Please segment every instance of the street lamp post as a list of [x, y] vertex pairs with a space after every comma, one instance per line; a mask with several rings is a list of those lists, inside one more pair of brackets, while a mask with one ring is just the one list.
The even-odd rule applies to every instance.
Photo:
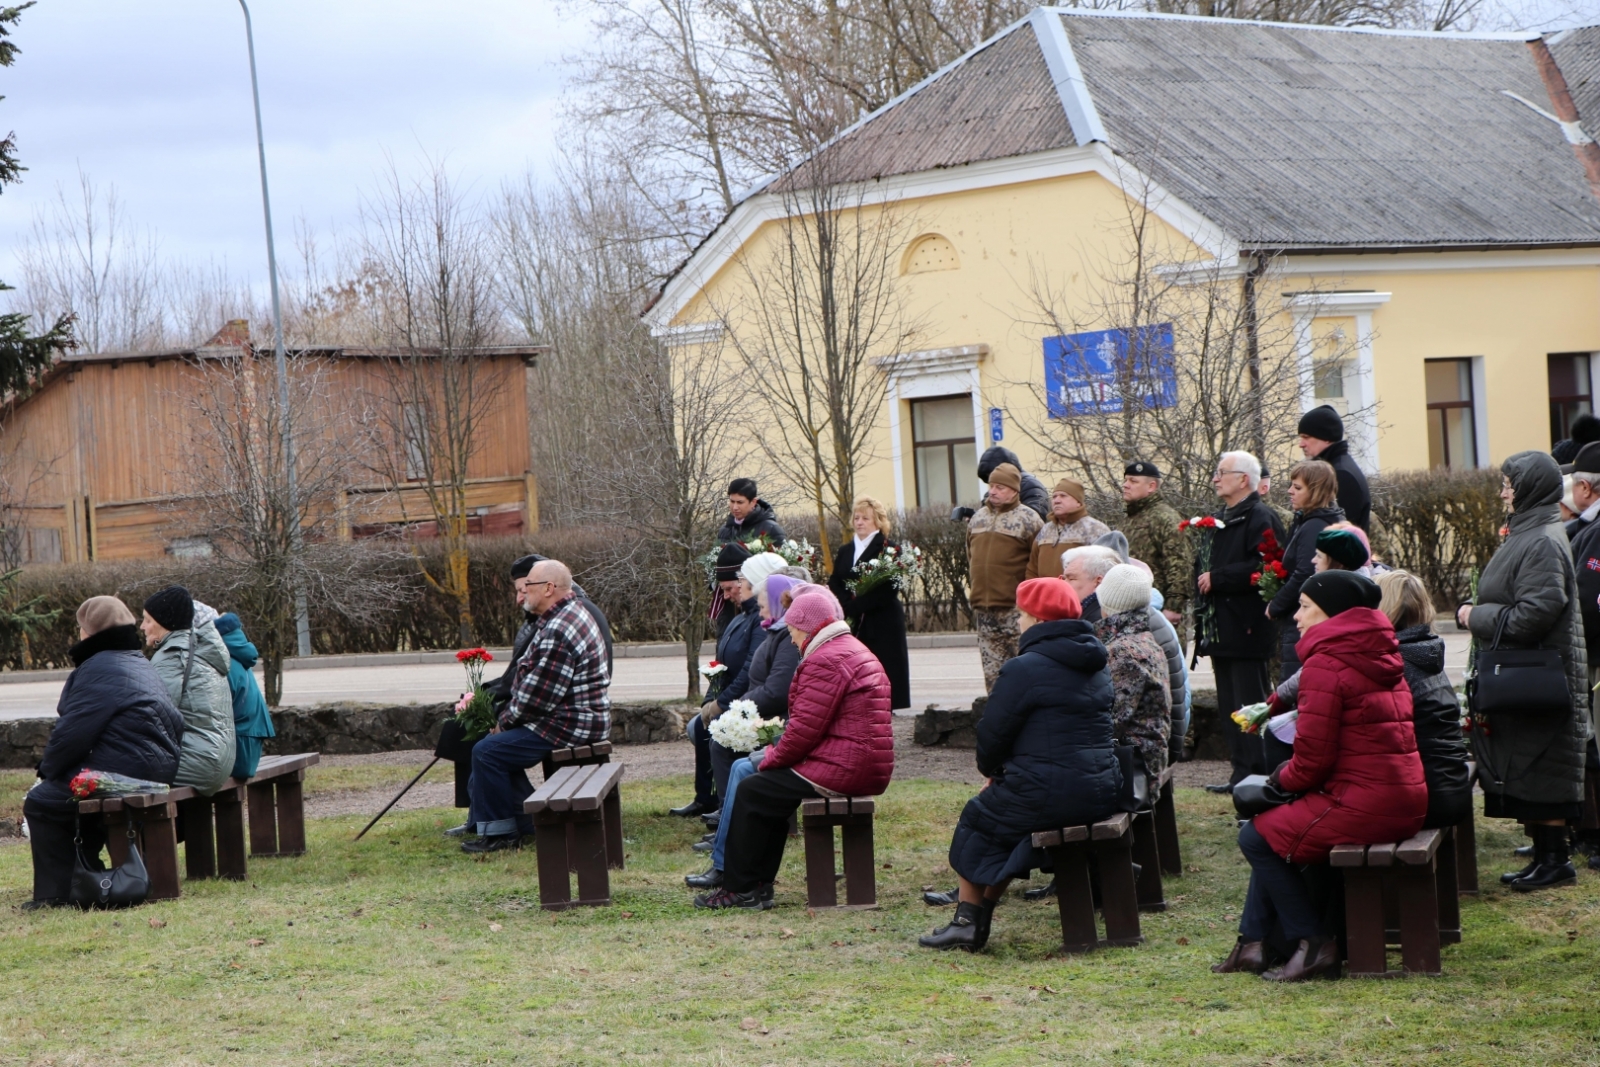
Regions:
[[[292, 546], [297, 556], [301, 541], [297, 479], [289, 405], [290, 401], [275, 245], [270, 202], [258, 81], [251, 15], [245, 0], [239, 0], [245, 18], [258, 149], [274, 331], [274, 351], [277, 376]], [[311, 655], [311, 643], [308, 611], [304, 587], [296, 575], [294, 591], [298, 656]]]

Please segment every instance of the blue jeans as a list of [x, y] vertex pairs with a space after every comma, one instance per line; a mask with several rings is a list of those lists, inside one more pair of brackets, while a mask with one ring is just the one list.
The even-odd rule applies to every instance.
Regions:
[[520, 726], [483, 737], [473, 749], [469, 794], [471, 801], [469, 819], [483, 836], [518, 833], [529, 834], [533, 829], [532, 819], [523, 812], [523, 804], [534, 791], [525, 769], [540, 763], [555, 746], [532, 730]]
[[712, 867], [717, 870], [725, 870], [726, 843], [731, 825], [734, 799], [739, 783], [757, 772], [759, 763], [757, 756], [764, 758], [764, 750], [758, 750], [750, 756], [736, 760], [731, 767], [711, 856]]
[[1248, 941], [1262, 941], [1271, 936], [1275, 922], [1290, 943], [1321, 936], [1323, 932], [1312, 892], [1297, 867], [1278, 856], [1252, 823], [1247, 823], [1240, 829], [1238, 841], [1240, 849], [1252, 868], [1245, 904], [1240, 917], [1240, 934]]

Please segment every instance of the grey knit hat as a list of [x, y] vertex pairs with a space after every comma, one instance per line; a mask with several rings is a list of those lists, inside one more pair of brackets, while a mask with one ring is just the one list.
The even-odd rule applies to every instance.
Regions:
[[1119, 564], [1108, 572], [1095, 592], [1103, 612], [1108, 616], [1149, 607], [1152, 585], [1151, 576], [1141, 568], [1128, 564]]

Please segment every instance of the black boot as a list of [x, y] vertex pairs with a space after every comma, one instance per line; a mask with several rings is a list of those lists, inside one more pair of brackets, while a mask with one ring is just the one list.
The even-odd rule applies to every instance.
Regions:
[[1534, 839], [1532, 843], [1514, 849], [1514, 855], [1518, 858], [1526, 858], [1529, 862], [1521, 870], [1502, 873], [1499, 878], [1502, 885], [1508, 885], [1534, 872], [1538, 866], [1538, 850], [1536, 846], [1538, 838], [1538, 826], [1524, 825], [1524, 832], [1530, 838]]
[[1534, 828], [1536, 860], [1532, 870], [1509, 883], [1512, 889], [1521, 892], [1526, 892], [1572, 884], [1576, 881], [1576, 871], [1571, 863], [1567, 830], [1565, 826], [1540, 826]]
[[985, 948], [989, 939], [992, 927], [993, 912], [998, 901], [986, 897], [981, 902], [975, 921], [975, 936], [971, 951], [980, 951]]
[[982, 909], [977, 905], [962, 902], [957, 904], [955, 915], [950, 923], [931, 934], [919, 938], [919, 944], [924, 947], [944, 950], [962, 948], [971, 951], [975, 950], [978, 927], [978, 917]]
[[688, 804], [677, 808], [669, 809], [669, 814], [685, 818], [703, 815], [716, 809], [716, 801], [709, 799], [696, 798]]
[[959, 888], [953, 888], [948, 891], [925, 891], [922, 896], [924, 903], [931, 907], [946, 907], [959, 903]]
[[1025, 890], [1023, 895], [1025, 900], [1031, 902], [1046, 899], [1056, 895], [1056, 884], [1053, 878], [1046, 886]]

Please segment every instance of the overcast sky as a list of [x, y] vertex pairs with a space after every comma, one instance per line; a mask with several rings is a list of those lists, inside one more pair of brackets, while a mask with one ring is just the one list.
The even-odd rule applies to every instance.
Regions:
[[[372, 189], [390, 156], [402, 170], [416, 170], [424, 153], [445, 159], [452, 170], [485, 193], [529, 168], [545, 172], [557, 147], [557, 107], [565, 71], [560, 58], [583, 45], [584, 21], [540, 0], [255, 0], [254, 15], [268, 156], [281, 258], [292, 263], [296, 220], [322, 232], [354, 225], [362, 191]], [[0, 279], [17, 280], [14, 250], [59, 184], [75, 186], [80, 168], [101, 186], [115, 186], [127, 217], [156, 235], [163, 258], [225, 264], [231, 274], [264, 283], [265, 263], [243, 20], [235, 0], [39, 0], [14, 30], [21, 54], [12, 69], [0, 71], [0, 132], [14, 129], [27, 175], [0, 195]], [[1527, 12], [1526, 25], [1596, 17], [1597, 0], [1491, 0], [1498, 23]]]
[[[580, 44], [581, 25], [560, 18], [549, 0], [256, 0], [252, 3], [270, 177], [280, 257], [289, 260], [297, 217], [321, 231], [353, 222], [362, 189], [371, 190], [389, 155], [404, 169], [415, 169], [425, 151], [487, 191], [507, 177], [546, 166], [552, 154], [564, 54]], [[14, 279], [13, 250], [60, 182], [75, 187], [79, 167], [100, 185], [114, 185], [129, 217], [156, 234], [164, 257], [225, 262], [232, 273], [265, 279], [265, 257], [244, 22], [237, 0], [39, 0], [13, 32], [22, 52], [13, 67], [0, 73], [0, 132], [14, 129], [26, 175], [0, 197], [0, 278]]]

